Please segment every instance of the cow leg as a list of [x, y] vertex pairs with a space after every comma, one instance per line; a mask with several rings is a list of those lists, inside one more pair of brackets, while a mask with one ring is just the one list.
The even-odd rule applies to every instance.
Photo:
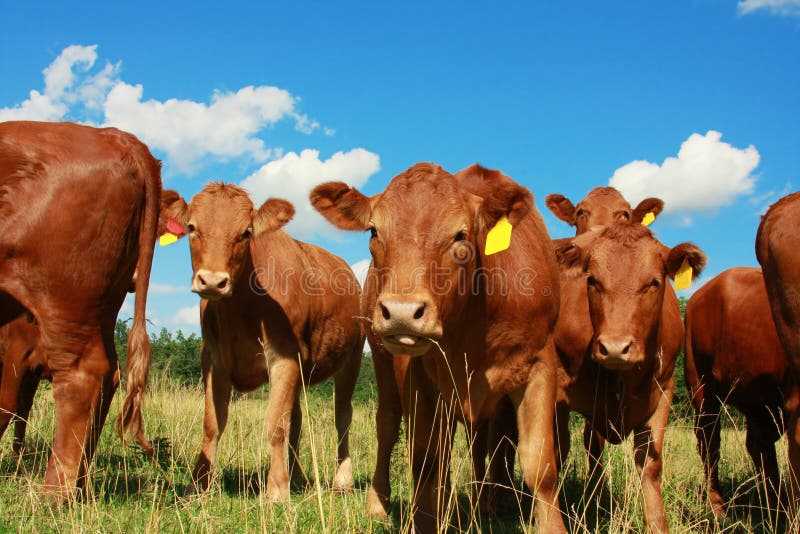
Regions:
[[363, 354], [360, 348], [357, 353], [352, 354], [334, 377], [335, 383], [334, 397], [335, 407], [335, 424], [337, 432], [337, 467], [333, 482], [333, 489], [337, 491], [352, 491], [354, 487], [352, 467], [352, 461], [349, 448], [349, 434], [353, 413], [352, 398], [358, 378]]
[[305, 487], [307, 482], [307, 478], [303, 470], [299, 459], [300, 451], [299, 445], [302, 433], [302, 427], [303, 415], [300, 401], [301, 391], [298, 387], [294, 396], [289, 429], [288, 454], [288, 463], [289, 475], [291, 483], [294, 487], [299, 488]]
[[9, 348], [4, 355], [5, 360], [2, 365], [0, 377], [0, 438], [4, 435], [5, 431], [10, 423], [18, 415], [20, 394], [22, 385], [26, 371], [23, 366], [21, 359], [14, 358], [15, 354]]
[[663, 455], [663, 440], [674, 390], [674, 377], [662, 393], [655, 411], [646, 423], [636, 428], [634, 435], [634, 459], [642, 484], [644, 507], [645, 522], [650, 531], [657, 534], [669, 532], [661, 492], [661, 479]]
[[73, 359], [75, 366], [53, 370], [53, 390], [56, 412], [56, 425], [53, 452], [48, 463], [45, 478], [45, 490], [60, 498], [69, 496], [80, 482], [85, 482], [88, 471], [107, 412], [110, 401], [116, 388], [115, 372], [110, 363], [102, 339], [98, 336], [88, 341], [85, 352]]
[[[528, 382], [524, 390], [511, 397], [517, 408], [517, 417], [519, 437], [518, 451], [524, 479], [535, 498], [535, 516], [539, 531], [549, 533], [566, 533], [558, 501], [558, 477], [554, 433], [554, 418], [557, 379], [554, 365], [548, 362], [558, 361], [554, 356], [536, 362], [531, 369]], [[555, 352], [551, 340], [545, 350]]]
[[[444, 531], [450, 509], [449, 466], [454, 427], [452, 413], [453, 405], [442, 400], [436, 391], [431, 388], [415, 384], [411, 389], [408, 422], [412, 477], [414, 481], [414, 495], [412, 505], [414, 532], [424, 533]], [[419, 377], [423, 372], [420, 365], [416, 378], [424, 381], [426, 377]], [[411, 382], [417, 383], [418, 379]]]
[[213, 365], [211, 352], [208, 346], [203, 342], [201, 355], [205, 393], [204, 434], [200, 453], [192, 473], [192, 482], [187, 490], [187, 494], [198, 493], [207, 490], [209, 486], [218, 443], [227, 423], [229, 406], [232, 390], [232, 384], [230, 376]]
[[602, 457], [605, 444], [605, 440], [599, 432], [595, 431], [588, 419], [584, 424], [583, 441], [584, 446], [587, 453], [589, 478], [585, 487], [585, 495], [587, 499], [591, 499], [600, 492], [604, 485], [604, 471], [602, 461]]
[[555, 416], [556, 424], [554, 425], [555, 431], [555, 443], [556, 447], [555, 452], [557, 464], [557, 471], [560, 471], [569, 454], [570, 446], [569, 413], [569, 406], [565, 403], [560, 403], [556, 405]]
[[40, 380], [39, 375], [33, 372], [27, 372], [22, 381], [20, 387], [17, 414], [14, 423], [14, 439], [12, 445], [13, 453], [18, 456], [22, 455], [24, 447], [28, 420], [29, 415]]
[[779, 505], [780, 485], [779, 471], [775, 447], [775, 442], [780, 436], [777, 430], [776, 422], [768, 420], [763, 421], [748, 417], [747, 424], [746, 447], [757, 471], [765, 486], [767, 505], [771, 514], [777, 511]]
[[726, 512], [726, 505], [720, 489], [718, 469], [720, 457], [720, 415], [721, 405], [717, 397], [706, 390], [704, 390], [693, 396], [692, 400], [697, 414], [695, 429], [698, 451], [703, 461], [706, 483], [708, 487], [709, 500], [714, 514], [718, 516], [724, 516]]
[[267, 483], [266, 496], [271, 502], [287, 502], [290, 496], [289, 475], [287, 468], [287, 446], [286, 440], [288, 432], [287, 424], [292, 418], [293, 407], [300, 379], [300, 370], [299, 363], [296, 359], [289, 357], [277, 357], [272, 363], [269, 370], [270, 390], [266, 416], [266, 434], [270, 447], [270, 464]]
[[368, 492], [366, 509], [367, 515], [375, 517], [387, 517], [391, 496], [390, 473], [391, 457], [393, 449], [399, 437], [400, 426], [402, 417], [402, 406], [397, 383], [394, 372], [393, 356], [384, 353], [379, 349], [373, 348], [373, 360], [378, 398], [377, 408], [375, 417], [377, 433], [377, 452], [376, 465], [371, 485]]
[[488, 492], [483, 492], [486, 503], [482, 503], [484, 513], [492, 513], [510, 508], [514, 502], [515, 495], [513, 474], [518, 441], [516, 415], [513, 404], [509, 398], [505, 397], [498, 405], [489, 424], [489, 462], [488, 475], [489, 483]]

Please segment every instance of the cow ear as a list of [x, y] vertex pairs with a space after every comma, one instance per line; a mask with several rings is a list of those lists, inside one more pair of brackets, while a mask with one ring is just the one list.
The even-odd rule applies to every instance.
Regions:
[[282, 199], [270, 198], [256, 211], [253, 217], [253, 234], [256, 236], [277, 230], [289, 222], [293, 217], [295, 213], [295, 207], [289, 202]]
[[534, 203], [533, 196], [527, 188], [523, 187], [509, 179], [495, 184], [488, 196], [484, 198], [481, 208], [483, 222], [486, 228], [492, 229], [502, 217], [506, 216], [512, 227], [519, 222], [533, 209]]
[[707, 258], [704, 252], [694, 244], [686, 242], [678, 245], [668, 251], [665, 262], [666, 273], [673, 279], [683, 263], [685, 259], [693, 270], [692, 277], [694, 279], [699, 276], [706, 265]]
[[569, 199], [560, 194], [549, 194], [545, 200], [545, 204], [556, 217], [572, 226], [576, 225], [576, 218], [575, 216], [576, 208]]
[[631, 222], [640, 224], [648, 213], [652, 213], [655, 218], [662, 212], [664, 204], [662, 200], [658, 198], [646, 198], [639, 203], [632, 213]]
[[188, 206], [186, 202], [175, 190], [162, 190], [161, 196], [158, 226], [158, 235], [159, 237], [169, 232], [180, 238], [186, 235], [185, 227], [188, 221]]
[[368, 229], [371, 215], [371, 206], [377, 196], [371, 199], [360, 193], [357, 189], [353, 188], [342, 182], [326, 182], [315, 187], [310, 194], [310, 201], [314, 208], [336, 227], [343, 230], [363, 231]]

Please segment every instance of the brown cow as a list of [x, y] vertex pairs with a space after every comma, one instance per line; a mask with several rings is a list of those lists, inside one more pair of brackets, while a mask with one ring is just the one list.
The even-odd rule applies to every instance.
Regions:
[[[435, 164], [419, 163], [392, 179], [384, 192], [369, 198], [343, 183], [323, 183], [311, 192], [313, 206], [339, 229], [371, 231], [370, 249], [373, 259], [365, 287], [364, 314], [371, 322], [370, 340], [378, 383], [378, 463], [368, 502], [369, 512], [384, 511], [389, 495], [388, 454], [397, 435], [399, 400], [407, 422], [415, 494], [412, 508], [415, 527], [420, 532], [434, 531], [447, 518], [450, 451], [454, 421], [461, 420], [471, 429], [490, 416], [505, 396], [510, 396], [518, 413], [520, 456], [525, 482], [536, 494], [536, 522], [542, 532], [565, 532], [558, 501], [553, 429], [557, 360], [552, 334], [558, 311], [558, 272], [549, 237], [529, 191], [498, 171], [473, 166], [453, 176]], [[490, 256], [483, 254], [487, 233], [505, 216], [514, 228], [509, 249]]]
[[766, 479], [769, 508], [776, 509], [780, 479], [774, 443], [783, 434], [785, 423], [784, 404], [794, 392], [794, 385], [788, 367], [788, 360], [780, 343], [771, 314], [761, 269], [740, 267], [724, 271], [700, 288], [689, 300], [686, 308], [685, 379], [697, 417], [696, 431], [699, 453], [703, 459], [711, 504], [715, 515], [725, 515], [725, 504], [719, 489], [718, 467], [720, 442], [720, 412], [722, 403], [733, 406], [745, 415], [747, 423], [746, 445], [757, 471]]
[[574, 206], [569, 199], [560, 194], [551, 194], [547, 196], [545, 202], [547, 206], [556, 217], [572, 226], [576, 226], [576, 234], [581, 234], [596, 225], [609, 226], [617, 222], [624, 222], [641, 223], [647, 213], [652, 213], [654, 217], [659, 215], [663, 209], [663, 201], [656, 198], [649, 198], [642, 200], [634, 210], [617, 189], [610, 187], [596, 187], [588, 193], [587, 197]]
[[[771, 206], [761, 221], [756, 238], [756, 253], [763, 270], [763, 274], [774, 321], [780, 339], [789, 360], [789, 365], [796, 383], [800, 383], [800, 252], [800, 229], [797, 224], [800, 219], [800, 191], [783, 198]], [[790, 414], [787, 428], [793, 497], [795, 507], [800, 492], [800, 405], [796, 402], [786, 408]]]
[[159, 163], [136, 137], [112, 128], [99, 129], [67, 123], [8, 122], [0, 124], [0, 327], [28, 311], [38, 326], [40, 356], [52, 375], [56, 412], [55, 442], [45, 477], [45, 488], [59, 496], [66, 496], [84, 480], [119, 377], [113, 336], [116, 317], [136, 269], [138, 273], [134, 319], [129, 344], [127, 395], [119, 425], [133, 432], [144, 446], [148, 446], [141, 427], [141, 403], [151, 359], [145, 321], [146, 296], [155, 240], [161, 185]]
[[[39, 331], [31, 314], [23, 314], [23, 316], [0, 328], [0, 439], [13, 419], [15, 430], [12, 451], [17, 455], [21, 454], [24, 444], [28, 418], [40, 380], [45, 379], [51, 381], [52, 379], [40, 351], [35, 350], [39, 337]], [[176, 192], [169, 190], [161, 192], [161, 212], [180, 197]], [[166, 232], [167, 217], [159, 216], [158, 236]], [[135, 271], [128, 292], [135, 292], [137, 274]], [[4, 366], [8, 370], [5, 374], [1, 373]]]
[[41, 350], [35, 350], [39, 339], [39, 329], [35, 324], [31, 315], [27, 313], [0, 328], [0, 439], [9, 425], [13, 420], [15, 429], [12, 447], [13, 453], [20, 456], [23, 450], [28, 416], [41, 378], [52, 380]]
[[[589, 192], [575, 207], [570, 200], [560, 194], [551, 194], [546, 197], [546, 205], [556, 217], [569, 224], [576, 227], [576, 236], [584, 233], [594, 226], [610, 226], [616, 223], [628, 222], [640, 225], [648, 212], [655, 218], [663, 211], [663, 200], [656, 198], [643, 199], [634, 210], [628, 202], [615, 187], [596, 187]], [[675, 315], [676, 297], [671, 287], [664, 301], [664, 316], [671, 324], [667, 330], [671, 335], [666, 341], [664, 348], [668, 358], [677, 357], [683, 346], [684, 338], [684, 327], [679, 315]], [[589, 454], [590, 472], [592, 480], [589, 484], [590, 489], [595, 487], [601, 474], [600, 463], [605, 441], [600, 433], [592, 430], [588, 420], [584, 427], [583, 442]]]
[[[351, 400], [360, 367], [364, 337], [358, 322], [360, 287], [346, 262], [318, 247], [292, 239], [280, 228], [293, 217], [294, 207], [285, 200], [269, 199], [256, 210], [246, 192], [235, 185], [210, 183], [189, 204], [172, 192], [176, 201], [165, 208], [188, 232], [193, 269], [192, 290], [201, 296], [202, 364], [206, 398], [204, 436], [201, 452], [193, 472], [193, 492], [207, 489], [219, 439], [225, 429], [232, 390], [251, 391], [269, 381], [271, 385], [266, 417], [266, 433], [272, 448], [266, 493], [269, 500], [282, 501], [289, 499], [289, 481], [301, 482], [305, 479], [296, 457], [301, 429], [300, 388], [335, 376], [335, 423], [338, 435], [338, 466], [334, 481], [335, 489], [352, 489], [353, 481], [348, 437], [352, 414]], [[286, 435], [292, 452], [287, 473]]]
[[[555, 336], [557, 348], [563, 364], [557, 410], [559, 443], [562, 457], [566, 457], [569, 446], [568, 414], [570, 410], [579, 411], [604, 440], [619, 444], [632, 431], [634, 436], [634, 459], [642, 481], [646, 524], [654, 532], [668, 532], [661, 494], [661, 478], [663, 438], [674, 390], [674, 368], [679, 350], [670, 347], [674, 340], [684, 335], [678, 304], [667, 278], [675, 275], [685, 259], [698, 275], [705, 264], [705, 255], [694, 245], [685, 242], [670, 249], [658, 242], [644, 225], [624, 222], [608, 227], [600, 227], [559, 244], [557, 253], [563, 267], [561, 281], [562, 305]], [[591, 460], [599, 463], [599, 455]]]

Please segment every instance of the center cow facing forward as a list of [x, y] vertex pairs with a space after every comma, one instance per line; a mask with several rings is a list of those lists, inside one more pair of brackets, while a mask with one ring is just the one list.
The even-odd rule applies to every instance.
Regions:
[[[536, 522], [542, 532], [565, 532], [557, 498], [557, 478], [553, 431], [557, 359], [552, 336], [559, 305], [557, 267], [550, 240], [530, 192], [500, 172], [473, 166], [453, 176], [435, 164], [419, 163], [392, 179], [384, 192], [369, 198], [343, 183], [325, 183], [311, 193], [312, 205], [339, 229], [371, 231], [370, 248], [373, 260], [364, 291], [365, 316], [371, 320], [370, 342], [374, 352], [379, 395], [378, 416], [378, 464], [368, 505], [372, 511], [380, 510], [388, 498], [388, 454], [397, 435], [398, 395], [407, 421], [413, 477], [415, 484], [414, 523], [419, 532], [432, 532], [447, 517], [450, 451], [454, 421], [460, 419], [471, 430], [490, 416], [504, 396], [510, 396], [518, 414], [520, 458], [525, 481], [536, 494]], [[505, 216], [513, 228], [509, 249], [491, 255], [483, 254], [488, 232]]]
[[[164, 192], [176, 199], [163, 209], [189, 234], [193, 271], [192, 290], [201, 296], [202, 362], [206, 401], [203, 447], [193, 472], [194, 490], [207, 488], [218, 441], [226, 425], [232, 389], [250, 391], [269, 381], [271, 385], [266, 417], [266, 434], [271, 446], [270, 467], [266, 492], [268, 499], [281, 501], [289, 498], [289, 477], [300, 483], [304, 478], [296, 458], [302, 420], [299, 402], [300, 385], [310, 385], [335, 375], [335, 422], [338, 434], [338, 465], [333, 487], [351, 490], [353, 483], [348, 437], [352, 414], [351, 399], [359, 371], [364, 339], [358, 320], [360, 287], [346, 262], [314, 245], [298, 242], [279, 229], [292, 218], [295, 209], [285, 200], [269, 199], [257, 210], [244, 190], [234, 185], [211, 183], [188, 204], [173, 192]], [[287, 473], [286, 435], [292, 452]]]

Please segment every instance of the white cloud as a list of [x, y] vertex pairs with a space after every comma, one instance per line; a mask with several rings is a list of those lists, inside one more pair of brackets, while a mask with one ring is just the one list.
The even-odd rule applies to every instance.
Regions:
[[608, 185], [618, 188], [633, 206], [646, 197], [658, 197], [665, 201], [664, 213], [681, 216], [685, 224], [691, 224], [691, 214], [713, 214], [722, 206], [733, 203], [738, 196], [753, 193], [755, 178], [752, 173], [759, 163], [760, 155], [754, 146], [739, 149], [721, 141], [722, 133], [711, 130], [704, 135], [695, 133], [682, 143], [677, 157], [667, 157], [661, 165], [642, 160], [634, 161], [616, 170]]
[[737, 6], [739, 13], [743, 15], [749, 14], [759, 10], [764, 10], [774, 15], [785, 16], [795, 16], [800, 17], [800, 0], [740, 0]]
[[180, 308], [172, 317], [170, 322], [173, 324], [180, 325], [199, 326], [200, 320], [199, 303], [194, 305]]
[[363, 287], [371, 262], [371, 260], [367, 258], [368, 259], [363, 259], [350, 266], [351, 269], [355, 275], [359, 283]]
[[255, 205], [260, 206], [267, 198], [276, 197], [287, 199], [294, 204], [296, 211], [294, 218], [286, 228], [292, 235], [307, 238], [333, 229], [317, 212], [308, 201], [309, 192], [317, 185], [326, 181], [343, 181], [354, 187], [360, 187], [375, 173], [380, 169], [380, 160], [378, 155], [361, 148], [357, 148], [346, 152], [338, 152], [325, 161], [320, 159], [318, 150], [306, 149], [299, 154], [291, 152], [276, 160], [267, 163], [240, 184], [248, 190]]
[[44, 91], [31, 90], [27, 99], [18, 104], [0, 109], [0, 120], [41, 120], [52, 121], [68, 119], [86, 123], [117, 127], [137, 135], [153, 150], [166, 153], [167, 169], [190, 173], [206, 160], [227, 161], [233, 158], [246, 157], [260, 163], [281, 155], [282, 149], [268, 147], [259, 136], [268, 128], [283, 120], [293, 122], [296, 129], [307, 134], [319, 130], [330, 136], [334, 131], [297, 110], [299, 99], [282, 88], [267, 86], [248, 86], [235, 91], [219, 91], [212, 93], [208, 103], [182, 99], [144, 100], [144, 86], [128, 83], [120, 78], [121, 63], [107, 63], [101, 68], [95, 68], [98, 58], [97, 45], [88, 46], [72, 45], [62, 50], [58, 57], [43, 70]]

